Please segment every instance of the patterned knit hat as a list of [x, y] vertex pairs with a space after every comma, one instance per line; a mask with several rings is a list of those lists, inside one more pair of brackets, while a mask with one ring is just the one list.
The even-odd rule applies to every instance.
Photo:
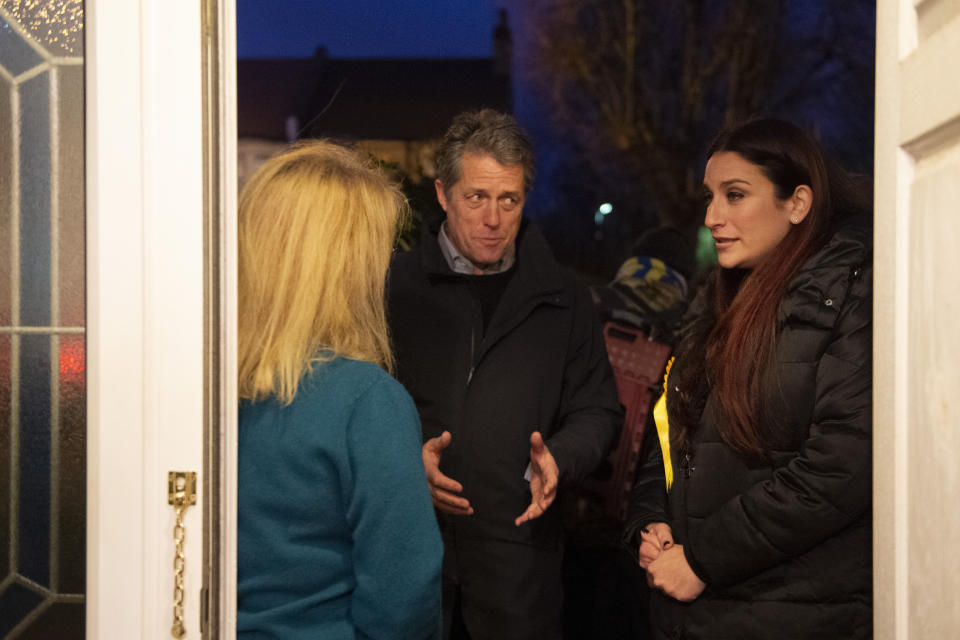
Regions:
[[678, 228], [669, 226], [659, 226], [644, 232], [636, 241], [633, 246], [632, 253], [636, 256], [647, 256], [660, 259], [667, 265], [679, 272], [684, 278], [689, 280], [695, 268], [695, 260], [693, 244]]

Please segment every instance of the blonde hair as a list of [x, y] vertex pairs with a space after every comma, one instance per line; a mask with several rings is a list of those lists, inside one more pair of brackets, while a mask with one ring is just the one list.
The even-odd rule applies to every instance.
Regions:
[[257, 401], [272, 396], [288, 405], [295, 397], [300, 379], [319, 361], [328, 361], [339, 356], [376, 363], [391, 373], [394, 363], [388, 334], [384, 299], [386, 274], [397, 230], [407, 211], [406, 202], [396, 186], [379, 170], [350, 150], [323, 140], [300, 143], [263, 164], [244, 186], [239, 202], [238, 357], [239, 397]]

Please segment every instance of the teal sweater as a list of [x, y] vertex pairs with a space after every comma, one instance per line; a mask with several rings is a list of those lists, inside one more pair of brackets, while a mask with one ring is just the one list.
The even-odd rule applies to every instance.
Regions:
[[399, 383], [373, 364], [339, 358], [319, 365], [302, 380], [295, 399], [288, 407], [272, 400], [241, 403], [239, 411], [238, 580], [238, 638], [318, 639], [331, 640], [366, 638], [411, 640], [437, 637], [439, 626], [442, 545], [422, 464], [419, 420], [412, 400]]

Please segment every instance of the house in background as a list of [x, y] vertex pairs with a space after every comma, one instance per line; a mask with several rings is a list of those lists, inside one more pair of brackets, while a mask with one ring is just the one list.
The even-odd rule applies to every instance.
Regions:
[[461, 111], [488, 107], [510, 113], [512, 106], [510, 67], [511, 39], [504, 10], [494, 31], [494, 56], [489, 58], [418, 59], [339, 59], [330, 57], [322, 46], [310, 59], [239, 59], [237, 67], [238, 97], [238, 148], [239, 182], [241, 186], [257, 167], [291, 141], [302, 138], [326, 137], [351, 144], [396, 167], [415, 183], [435, 175], [433, 160], [436, 144], [454, 116]]

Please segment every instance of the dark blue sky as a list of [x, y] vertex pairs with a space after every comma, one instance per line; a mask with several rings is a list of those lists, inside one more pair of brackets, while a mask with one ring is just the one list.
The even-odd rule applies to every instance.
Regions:
[[325, 46], [332, 57], [484, 57], [492, 54], [492, 31], [497, 19], [497, 0], [237, 0], [238, 34], [238, 57], [311, 57], [319, 44]]

